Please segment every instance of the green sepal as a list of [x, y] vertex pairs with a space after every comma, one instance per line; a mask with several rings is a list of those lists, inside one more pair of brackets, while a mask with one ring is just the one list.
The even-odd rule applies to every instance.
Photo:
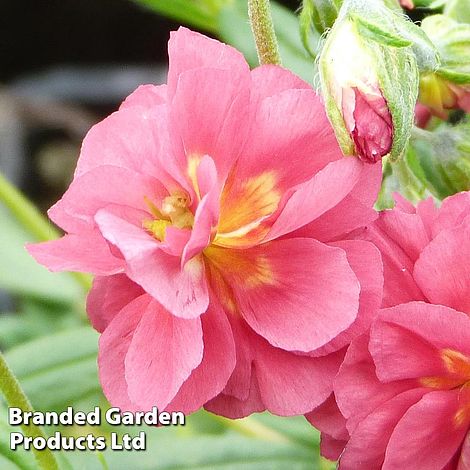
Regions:
[[459, 23], [443, 15], [433, 15], [424, 19], [421, 26], [422, 30], [428, 35], [438, 49], [441, 59], [441, 63], [436, 73], [447, 80], [460, 85], [465, 85], [470, 84], [470, 25]]
[[444, 5], [444, 15], [457, 21], [460, 23], [465, 23], [470, 24], [470, 0], [445, 0]]
[[[380, 46], [380, 63], [384, 65], [378, 69], [378, 74], [380, 87], [388, 105], [392, 118], [394, 129], [392, 146], [389, 156], [390, 162], [395, 162], [401, 158], [404, 152], [410, 137], [415, 115], [415, 107], [418, 96], [419, 88], [419, 72], [415, 57], [410, 48], [398, 48], [391, 49]], [[406, 79], [397, 80], [397, 77], [406, 77]]]
[[[346, 126], [340, 104], [336, 102], [334, 90], [338, 85], [338, 78], [332, 68], [332, 56], [336, 57], [335, 62], [338, 63], [338, 52], [351, 47], [349, 54], [353, 54], [360, 63], [363, 59], [358, 54], [363, 54], [365, 66], [371, 67], [371, 71], [365, 71], [369, 78], [352, 76], [350, 81], [347, 76], [347, 72], [341, 73], [344, 86], [361, 86], [358, 81], [364, 80], [364, 85], [367, 89], [367, 80], [377, 80], [376, 86], [382, 94], [388, 106], [393, 125], [393, 137], [392, 146], [388, 156], [389, 160], [394, 162], [400, 159], [403, 154], [409, 139], [414, 120], [414, 111], [419, 89], [419, 70], [412, 48], [411, 42], [397, 35], [393, 25], [397, 15], [384, 6], [380, 8], [372, 7], [372, 13], [365, 20], [364, 4], [354, 0], [345, 0], [338, 19], [327, 38], [320, 56], [319, 63], [320, 78], [328, 116], [333, 126], [338, 141], [344, 153], [348, 155], [353, 154], [355, 148], [354, 143]], [[341, 28], [346, 28], [345, 33], [354, 35], [349, 45], [345, 39], [341, 40]], [[378, 12], [385, 12], [386, 18], [382, 17], [382, 26], [377, 25]], [[373, 41], [370, 35], [374, 35]]]
[[416, 158], [418, 165], [414, 170], [414, 174], [420, 177], [432, 194], [438, 198], [442, 199], [458, 192], [470, 190], [470, 121], [467, 120], [454, 126], [444, 123], [432, 132], [417, 129], [411, 141], [409, 152]]
[[358, 30], [364, 37], [375, 41], [385, 46], [396, 47], [407, 47], [413, 44], [412, 42], [383, 28], [375, 23], [373, 23], [358, 15], [350, 15], [357, 25]]
[[336, 20], [343, 1], [344, 0], [303, 0], [300, 16], [300, 22], [303, 23], [309, 27], [314, 27], [318, 33], [322, 34], [327, 30], [331, 28]]
[[384, 2], [375, 0], [345, 0], [341, 13], [354, 17], [357, 22], [358, 20], [372, 32], [375, 32], [377, 38], [382, 37], [383, 44], [390, 46], [395, 44], [385, 44], [387, 37], [391, 43], [396, 42], [395, 47], [405, 47], [405, 43], [410, 43], [420, 71], [428, 72], [437, 70], [440, 64], [439, 54], [435, 46], [421, 28], [408, 19], [399, 11], [387, 7]]
[[316, 51], [312, 48], [311, 41], [311, 32], [314, 27], [313, 19], [314, 11], [314, 5], [313, 0], [304, 0], [302, 6], [299, 16], [299, 27], [300, 37], [303, 45], [305, 49], [312, 58], [316, 60]]

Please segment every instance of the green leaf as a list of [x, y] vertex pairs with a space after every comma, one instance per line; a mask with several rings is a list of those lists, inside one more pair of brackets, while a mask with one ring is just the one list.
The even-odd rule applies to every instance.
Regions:
[[17, 311], [12, 313], [5, 313], [0, 315], [0, 349], [7, 349], [40, 336], [47, 335], [68, 328], [83, 326], [85, 319], [85, 311], [71, 304], [61, 303], [46, 302], [33, 298], [22, 297], [17, 301]]
[[435, 10], [440, 9], [449, 1], [447, 0], [413, 0], [414, 7], [417, 8], [425, 8], [431, 10]]
[[304, 445], [315, 449], [319, 449], [320, 439], [320, 433], [308, 423], [308, 421], [302, 416], [291, 417], [287, 418], [283, 417], [275, 416], [269, 413], [264, 413], [256, 415], [256, 419], [268, 427], [277, 431], [290, 440], [300, 445]]
[[30, 399], [33, 407], [39, 410], [55, 410], [59, 411], [88, 396], [98, 393], [101, 389], [97, 375], [97, 367], [96, 363], [98, 334], [89, 327], [82, 327], [39, 338], [11, 349], [5, 353], [5, 358], [20, 382], [25, 392]]
[[2, 261], [0, 269], [0, 287], [12, 293], [65, 302], [75, 302], [83, 296], [82, 291], [69, 274], [65, 273], [52, 273], [37, 263], [25, 249], [25, 243], [31, 241], [31, 237], [11, 216], [7, 209], [0, 205], [0, 218], [2, 230], [0, 230], [0, 257]]
[[133, 0], [137, 3], [159, 14], [193, 27], [211, 32], [217, 32], [217, 14], [222, 2], [211, 0]]
[[137, 470], [155, 469], [162, 470], [186, 470], [210, 469], [233, 470], [283, 470], [287, 468], [294, 470], [313, 470], [320, 468], [315, 463], [315, 453], [303, 447], [288, 443], [272, 442], [239, 436], [230, 432], [220, 436], [198, 436], [180, 437], [176, 439], [174, 435], [169, 436], [163, 432], [154, 434], [154, 439], [148, 439], [147, 452], [138, 454], [138, 458], [131, 453], [106, 452], [105, 456], [109, 466], [114, 470], [126, 470], [130, 468]]

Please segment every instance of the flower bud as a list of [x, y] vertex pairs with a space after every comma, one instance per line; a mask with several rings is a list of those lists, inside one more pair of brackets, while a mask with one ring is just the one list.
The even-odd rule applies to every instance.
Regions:
[[[398, 159], [404, 151], [413, 123], [418, 86], [418, 71], [415, 59], [410, 47], [410, 41], [381, 30], [352, 8], [348, 9], [353, 2], [345, 2], [338, 18], [326, 40], [319, 61], [320, 79], [328, 114], [343, 152], [347, 155], [354, 155], [369, 163], [374, 163], [388, 155], [392, 161]], [[390, 10], [383, 6], [379, 15], [396, 15]], [[407, 77], [398, 81], [397, 77]]]
[[437, 70], [423, 75], [420, 80], [419, 100], [423, 105], [427, 106], [432, 113], [442, 119], [447, 119], [449, 109], [461, 109], [470, 113], [470, 25], [458, 23], [443, 15], [433, 15], [424, 19], [421, 27], [437, 47], [441, 57], [441, 64]]

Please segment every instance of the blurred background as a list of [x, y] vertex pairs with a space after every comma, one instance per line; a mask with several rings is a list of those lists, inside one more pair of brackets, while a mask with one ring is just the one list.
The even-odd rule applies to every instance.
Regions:
[[[256, 64], [256, 55], [248, 23], [245, 0], [22, 0], [0, 0], [0, 194], [5, 202], [18, 187], [26, 197], [20, 207], [0, 204], [0, 348], [36, 409], [61, 411], [70, 406], [82, 410], [108, 406], [102, 394], [96, 371], [97, 335], [90, 327], [85, 312], [85, 298], [90, 282], [89, 277], [67, 273], [53, 274], [35, 263], [24, 249], [24, 243], [59, 236], [52, 224], [43, 220], [44, 231], [40, 236], [17, 216], [21, 211], [38, 209], [37, 220], [64, 192], [71, 180], [83, 137], [91, 126], [118, 108], [121, 101], [141, 83], [165, 83], [167, 68], [167, 43], [170, 31], [182, 24], [232, 44], [243, 52], [252, 65]], [[302, 417], [286, 420], [264, 414], [244, 420], [231, 421], [202, 412], [190, 417], [185, 428], [146, 429], [149, 439], [145, 453], [76, 452], [59, 455], [61, 469], [181, 469], [185, 468], [226, 469], [295, 469], [330, 468], [329, 464], [319, 458], [319, 435]], [[273, 16], [277, 27], [284, 64], [312, 83], [314, 76], [314, 66], [301, 44], [295, 12], [300, 1], [273, 2]], [[6, 421], [6, 410], [0, 400], [0, 469], [35, 469], [35, 463], [31, 452], [9, 452], [8, 435], [11, 430]], [[108, 428], [99, 429], [69, 428], [60, 430], [69, 435], [106, 435], [112, 431], [137, 433], [142, 429]], [[51, 435], [56, 429], [47, 428]]]
[[[164, 9], [152, 11], [151, 6], [166, 3], [151, 1], [134, 3], [129, 0], [52, 0], [38, 2], [33, 0], [19, 2], [3, 0], [0, 4], [0, 133], [0, 164], [4, 173], [44, 209], [60, 196], [68, 183], [78, 152], [78, 146], [85, 133], [93, 123], [115, 110], [124, 97], [141, 83], [162, 83], [166, 80], [167, 53], [166, 46], [170, 31], [184, 23], [213, 36], [229, 36], [227, 32], [219, 29], [216, 18], [225, 7], [227, 14], [233, 7], [234, 1], [185, 2], [202, 5], [201, 10], [212, 8], [213, 24], [208, 20], [185, 20], [186, 13]], [[299, 6], [299, 2], [293, 0], [281, 2], [292, 10]]]

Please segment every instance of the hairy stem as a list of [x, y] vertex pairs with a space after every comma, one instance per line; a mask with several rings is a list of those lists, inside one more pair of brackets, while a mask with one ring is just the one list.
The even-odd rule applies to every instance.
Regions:
[[272, 64], [281, 65], [281, 60], [278, 45], [273, 24], [269, 2], [269, 0], [248, 0], [248, 11], [252, 30], [256, 46], [260, 64]]

